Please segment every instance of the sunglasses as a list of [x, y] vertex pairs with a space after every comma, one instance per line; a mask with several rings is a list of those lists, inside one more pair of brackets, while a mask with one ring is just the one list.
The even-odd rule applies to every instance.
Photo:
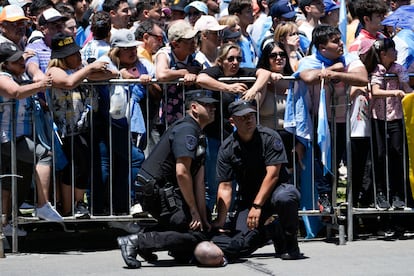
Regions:
[[269, 57], [271, 59], [276, 59], [278, 57], [282, 58], [286, 58], [287, 56], [288, 55], [284, 52], [276, 52], [269, 54], [268, 58]]
[[155, 38], [160, 42], [164, 41], [163, 40], [163, 36], [159, 35], [156, 35], [152, 33], [149, 33], [147, 34]]
[[236, 59], [239, 64], [242, 60], [242, 57], [240, 56], [231, 56], [227, 58], [227, 61], [230, 62], [234, 62]]

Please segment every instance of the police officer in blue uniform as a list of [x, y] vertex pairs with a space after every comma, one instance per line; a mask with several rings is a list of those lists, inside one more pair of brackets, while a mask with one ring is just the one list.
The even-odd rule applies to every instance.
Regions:
[[241, 100], [229, 104], [230, 122], [238, 129], [224, 141], [219, 151], [217, 166], [217, 178], [219, 185], [217, 201], [218, 211], [218, 216], [212, 226], [216, 228], [224, 227], [231, 202], [232, 194], [232, 180], [236, 181], [238, 185], [237, 198], [235, 206], [236, 212], [235, 229], [244, 232], [262, 227], [273, 214], [277, 213], [284, 233], [273, 238], [277, 255], [286, 260], [302, 258], [297, 241], [298, 219], [298, 212], [300, 197], [300, 193], [293, 185], [282, 183], [286, 180], [279, 178], [281, 166], [287, 159], [283, 143], [278, 133], [271, 129], [257, 125], [256, 120], [257, 113], [255, 103]]
[[144, 162], [137, 178], [143, 210], [148, 212], [158, 220], [158, 230], [172, 230], [184, 232], [190, 230], [201, 230], [209, 228], [205, 203], [204, 169], [205, 147], [205, 138], [202, 129], [214, 120], [215, 106], [216, 100], [212, 98], [212, 92], [207, 90], [192, 90], [185, 93], [186, 111], [186, 117], [176, 122], [167, 130], [149, 156]]

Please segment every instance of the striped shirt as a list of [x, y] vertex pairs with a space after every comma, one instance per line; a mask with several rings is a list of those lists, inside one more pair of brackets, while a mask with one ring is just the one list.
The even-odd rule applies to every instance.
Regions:
[[39, 67], [43, 73], [45, 73], [51, 56], [51, 48], [46, 45], [44, 41], [44, 39], [38, 39], [33, 42], [27, 45], [25, 50], [31, 50], [35, 52], [35, 55], [31, 57], [26, 60], [26, 68], [29, 63], [36, 63]]

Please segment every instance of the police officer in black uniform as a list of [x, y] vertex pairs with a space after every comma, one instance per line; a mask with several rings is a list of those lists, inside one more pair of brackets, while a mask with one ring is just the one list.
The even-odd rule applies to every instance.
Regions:
[[217, 201], [218, 216], [212, 227], [221, 227], [225, 225], [227, 213], [231, 203], [232, 183], [235, 179], [238, 185], [237, 198], [235, 206], [237, 212], [235, 228], [243, 232], [262, 227], [273, 214], [278, 214], [283, 231], [283, 236], [274, 237], [276, 253], [283, 259], [297, 259], [302, 257], [297, 242], [298, 218], [298, 212], [300, 197], [299, 191], [292, 184], [283, 184], [284, 180], [279, 178], [280, 169], [283, 163], [288, 162], [282, 140], [278, 133], [271, 129], [257, 125], [256, 120], [257, 113], [255, 103], [242, 100], [229, 104], [230, 122], [238, 129], [224, 141], [219, 151], [217, 166], [217, 178], [219, 185]]
[[149, 156], [144, 162], [137, 178], [139, 189], [138, 193], [141, 198], [143, 210], [148, 212], [158, 220], [158, 230], [174, 230], [178, 231], [199, 230], [209, 227], [205, 203], [204, 169], [205, 147], [205, 139], [202, 129], [214, 120], [215, 106], [216, 100], [212, 98], [212, 92], [205, 90], [194, 90], [186, 92], [185, 97], [187, 116], [175, 123], [167, 130]]

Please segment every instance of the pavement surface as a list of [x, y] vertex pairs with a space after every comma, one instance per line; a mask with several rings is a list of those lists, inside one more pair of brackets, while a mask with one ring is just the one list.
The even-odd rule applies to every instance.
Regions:
[[43, 231], [36, 229], [31, 229], [28, 236], [19, 240], [19, 253], [11, 253], [10, 249], [6, 251], [5, 258], [0, 258], [0, 276], [17, 275], [89, 275], [195, 275], [199, 276], [210, 275], [317, 275], [414, 275], [414, 267], [411, 263], [414, 259], [414, 240], [412, 236], [401, 239], [392, 239], [386, 240], [375, 237], [368, 237], [364, 240], [348, 242], [344, 245], [339, 245], [336, 237], [328, 241], [326, 239], [302, 240], [299, 245], [304, 255], [304, 259], [292, 261], [284, 261], [274, 257], [273, 245], [268, 245], [258, 250], [249, 258], [244, 259], [237, 263], [218, 268], [208, 268], [178, 264], [165, 252], [158, 252], [158, 261], [152, 265], [144, 261], [140, 269], [127, 269], [120, 254], [115, 241], [117, 236], [126, 234], [125, 232], [103, 227], [94, 231], [87, 231], [79, 230], [73, 232]]

